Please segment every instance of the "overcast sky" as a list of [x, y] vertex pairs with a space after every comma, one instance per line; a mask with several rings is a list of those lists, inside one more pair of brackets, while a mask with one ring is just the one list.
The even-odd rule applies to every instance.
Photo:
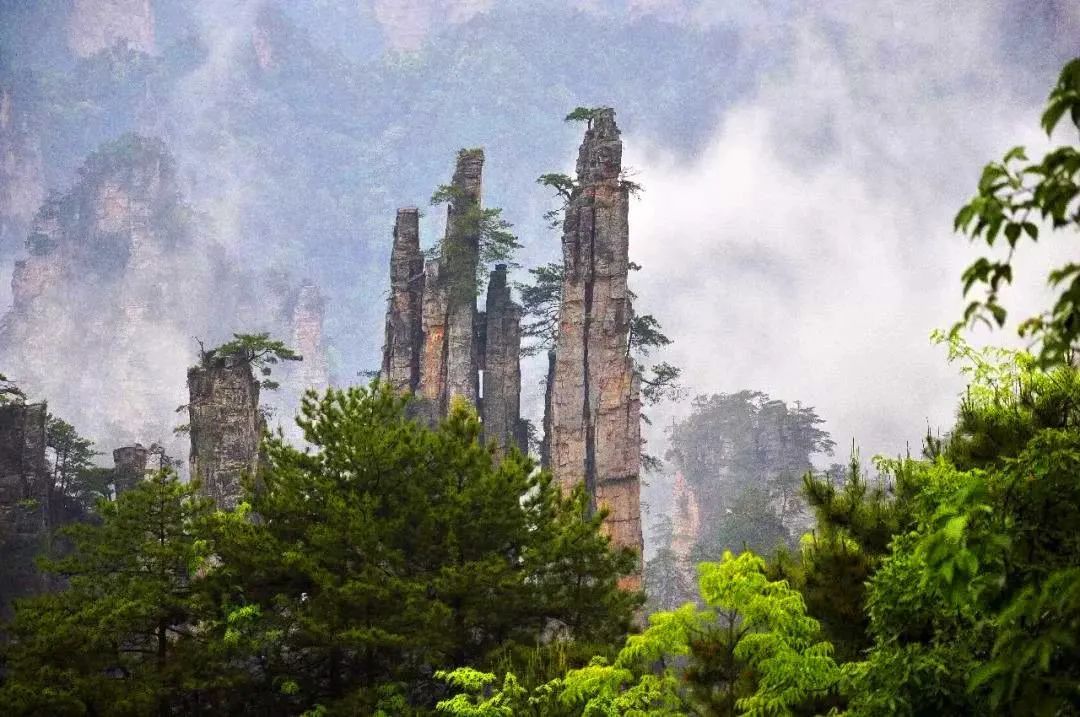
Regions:
[[[1016, 13], [1001, 2], [810, 3], [800, 12], [790, 4], [748, 3], [736, 20], [776, 44], [778, 31], [790, 43], [791, 59], [763, 76], [754, 94], [723, 112], [707, 145], [691, 159], [670, 154], [659, 137], [627, 136], [627, 163], [637, 169], [646, 194], [632, 206], [632, 256], [646, 267], [634, 280], [644, 308], [658, 315], [675, 342], [669, 357], [684, 369], [692, 393], [759, 389], [781, 399], [814, 405], [839, 446], [837, 458], [844, 461], [852, 438], [869, 454], [902, 452], [908, 440], [915, 453], [927, 427], [948, 429], [961, 385], [957, 367], [946, 364], [944, 348], [930, 345], [931, 329], [948, 327], [962, 312], [959, 276], [976, 251], [952, 231], [952, 216], [973, 192], [981, 166], [1017, 144], [1046, 145], [1037, 125], [1041, 105], [1068, 50], [1063, 37], [1080, 38], [1080, 5], [1041, 3], [1043, 27], [1028, 18], [1022, 32], [1015, 30]], [[1019, 262], [1022, 275], [1010, 297], [1019, 310], [1045, 304], [1045, 270], [1047, 246], [1025, 247], [1039, 256]], [[1016, 342], [1013, 326], [988, 338], [999, 343]], [[765, 11], [785, 8], [782, 24]], [[717, 13], [741, 3], [710, 3]], [[1027, 38], [1019, 49], [1009, 33]]]

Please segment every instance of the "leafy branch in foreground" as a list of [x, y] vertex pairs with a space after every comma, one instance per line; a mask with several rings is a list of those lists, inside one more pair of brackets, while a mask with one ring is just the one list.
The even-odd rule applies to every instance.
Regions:
[[[976, 196], [960, 209], [954, 220], [954, 228], [974, 242], [982, 241], [992, 249], [1002, 236], [1008, 248], [1004, 258], [980, 257], [964, 271], [962, 278], [965, 297], [977, 286], [985, 287], [984, 298], [968, 302], [962, 320], [953, 325], [953, 333], [976, 323], [1003, 327], [1008, 313], [1000, 300], [1001, 288], [1013, 282], [1013, 258], [1024, 236], [1037, 243], [1041, 224], [1059, 232], [1080, 232], [1080, 145], [1065, 145], [1050, 151], [1038, 162], [1030, 162], [1023, 147], [1013, 147], [1001, 161], [988, 164], [982, 172]], [[1019, 324], [1018, 333], [1040, 345], [1038, 360], [1045, 366], [1067, 362], [1080, 339], [1080, 263], [1068, 262], [1053, 269], [1048, 276], [1049, 285], [1059, 292], [1052, 309], [1026, 319]], [[1066, 113], [1076, 130], [1080, 133], [1080, 57], [1065, 65], [1041, 119], [1042, 127], [1050, 137]]]
[[[719, 562], [700, 565], [700, 592], [709, 610], [699, 610], [691, 602], [675, 610], [651, 614], [649, 627], [641, 634], [629, 637], [613, 662], [598, 656], [584, 666], [528, 691], [513, 673], [506, 673], [498, 690], [496, 674], [462, 668], [437, 675], [459, 693], [437, 704], [438, 711], [452, 715], [614, 715], [633, 714], [671, 716], [689, 714], [794, 714], [819, 705], [838, 690], [840, 674], [828, 643], [818, 641], [819, 624], [806, 614], [801, 595], [783, 581], [768, 580], [764, 560], [748, 552], [735, 556], [728, 551]], [[676, 666], [689, 662], [690, 671], [701, 667], [702, 658], [723, 663], [708, 695], [688, 689]]]

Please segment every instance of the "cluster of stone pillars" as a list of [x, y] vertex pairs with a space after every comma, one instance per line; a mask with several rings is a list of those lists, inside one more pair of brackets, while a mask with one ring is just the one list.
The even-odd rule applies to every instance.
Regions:
[[[622, 143], [613, 110], [601, 110], [593, 115], [579, 151], [576, 181], [566, 209], [562, 239], [564, 274], [558, 333], [549, 371], [544, 420], [545, 461], [564, 491], [584, 483], [594, 509], [606, 508], [605, 528], [615, 545], [643, 550], [639, 495], [640, 427], [639, 380], [627, 349], [632, 311], [628, 289], [628, 185], [622, 179]], [[482, 236], [477, 214], [481, 205], [484, 153], [477, 149], [460, 151], [449, 190], [446, 229], [438, 256], [426, 261], [420, 246], [419, 213], [416, 208], [399, 209], [394, 227], [381, 380], [417, 396], [418, 419], [437, 423], [457, 397], [478, 407], [485, 439], [499, 455], [512, 447], [527, 450], [526, 422], [520, 416], [522, 307], [513, 301], [506, 264], [497, 265], [489, 274], [483, 312], [477, 306]], [[233, 509], [242, 495], [242, 477], [256, 475], [265, 423], [259, 408], [260, 385], [248, 363], [223, 356], [190, 368], [188, 374], [192, 477], [221, 509]], [[5, 406], [0, 415], [0, 456], [15, 457], [0, 465], [0, 516], [2, 524], [24, 526], [26, 535], [42, 536], [48, 527], [26, 509], [43, 491], [45, 410], [43, 406]], [[155, 467], [151, 451], [137, 444], [114, 451], [117, 493], [129, 488]], [[633, 590], [641, 586], [640, 571], [623, 582]]]
[[483, 152], [477, 149], [460, 151], [450, 186], [445, 235], [438, 256], [426, 262], [420, 246], [418, 209], [412, 207], [399, 209], [394, 227], [381, 380], [416, 396], [419, 416], [433, 424], [446, 415], [454, 398], [461, 398], [477, 406], [483, 423], [485, 440], [501, 453], [514, 446], [527, 451], [526, 423], [520, 418], [520, 364], [522, 308], [512, 300], [506, 264], [498, 264], [488, 276], [485, 312], [477, 309], [478, 280], [482, 239], [477, 214], [481, 204]]
[[[567, 206], [562, 239], [564, 274], [557, 341], [550, 361], [544, 419], [544, 462], [566, 492], [584, 482], [594, 508], [606, 508], [605, 528], [615, 545], [642, 550], [639, 473], [641, 448], [639, 382], [628, 348], [632, 310], [628, 288], [628, 185], [622, 178], [622, 143], [613, 110], [607, 109], [594, 113], [579, 151], [576, 181]], [[489, 280], [485, 313], [475, 307], [479, 239], [465, 218], [480, 203], [483, 154], [478, 150], [462, 150], [455, 169], [445, 235], [438, 258], [423, 262], [416, 208], [399, 209], [393, 235], [389, 295], [381, 378], [399, 390], [415, 393], [424, 417], [433, 422], [445, 414], [451, 399], [458, 395], [478, 406], [486, 439], [500, 448], [526, 444], [520, 407], [521, 307], [512, 301], [505, 265], [497, 265]], [[640, 571], [623, 582], [633, 590], [641, 586]]]

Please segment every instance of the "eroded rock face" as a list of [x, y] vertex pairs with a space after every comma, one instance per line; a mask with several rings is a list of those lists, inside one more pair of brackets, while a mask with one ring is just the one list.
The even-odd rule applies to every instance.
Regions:
[[34, 557], [47, 548], [50, 524], [50, 489], [45, 455], [47, 409], [45, 404], [8, 404], [0, 407], [0, 557], [0, 619], [9, 619], [11, 600], [45, 590], [47, 583], [34, 566]]
[[248, 362], [230, 356], [210, 358], [188, 369], [191, 480], [199, 481], [200, 493], [213, 499], [218, 508], [228, 511], [235, 508], [243, 494], [242, 479], [246, 476], [255, 477], [258, 471], [260, 442], [266, 426], [259, 408], [260, 387]]
[[414, 409], [418, 417], [433, 425], [446, 415], [453, 399], [461, 398], [478, 407], [483, 425], [484, 440], [494, 446], [496, 456], [504, 455], [513, 445], [527, 451], [528, 425], [520, 417], [520, 361], [522, 308], [512, 300], [506, 265], [498, 265], [490, 275], [485, 312], [478, 312], [476, 302], [480, 246], [478, 210], [481, 202], [483, 152], [477, 149], [460, 151], [451, 185], [446, 230], [439, 257], [424, 263], [419, 240], [417, 209], [408, 207], [398, 211], [391, 254], [390, 283], [381, 379], [400, 391], [411, 391], [419, 397]]
[[133, 488], [141, 482], [147, 474], [149, 453], [147, 449], [137, 442], [132, 446], [119, 447], [113, 451], [114, 469], [113, 487], [117, 496]]
[[129, 48], [152, 54], [155, 48], [154, 14], [151, 0], [74, 0], [68, 22], [68, 44], [73, 53], [80, 57], [87, 57], [119, 43], [126, 43]]
[[520, 396], [521, 376], [520, 363], [522, 307], [512, 301], [510, 287], [507, 281], [507, 266], [501, 263], [489, 276], [483, 336], [483, 386], [482, 407], [483, 433], [485, 442], [496, 447], [497, 454], [504, 454], [515, 445], [524, 452], [528, 449], [521, 441]]
[[[390, 292], [387, 310], [381, 379], [400, 391], [415, 392], [420, 384], [420, 368], [423, 345], [424, 262], [419, 239], [419, 211], [415, 208], [398, 209], [393, 235], [390, 275]], [[432, 311], [437, 315], [444, 310], [442, 306], [433, 306]]]
[[422, 401], [421, 408], [425, 416], [433, 423], [446, 414], [448, 407], [446, 384], [447, 344], [447, 320], [448, 290], [443, 278], [444, 272], [440, 259], [433, 259], [425, 264], [424, 292], [422, 302], [422, 345], [420, 359], [419, 395]]
[[113, 486], [115, 497], [135, 487], [144, 480], [152, 477], [160, 471], [174, 466], [174, 462], [166, 453], [163, 447], [153, 442], [149, 448], [144, 447], [140, 442], [133, 445], [118, 448], [113, 451], [114, 468], [113, 473]]
[[[604, 526], [615, 544], [641, 550], [643, 546], [639, 508], [640, 424], [639, 380], [627, 351], [631, 309], [627, 287], [628, 265], [628, 189], [620, 179], [622, 145], [613, 110], [604, 110], [592, 119], [579, 152], [576, 185], [567, 208], [563, 230], [564, 277], [551, 405], [550, 468], [565, 490], [584, 482], [598, 507], [607, 506], [610, 512]], [[640, 588], [640, 575], [625, 580], [627, 588]]]

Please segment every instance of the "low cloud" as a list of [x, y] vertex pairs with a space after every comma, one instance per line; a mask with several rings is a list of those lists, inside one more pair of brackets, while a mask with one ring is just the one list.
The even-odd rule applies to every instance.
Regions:
[[[683, 368], [692, 393], [762, 389], [777, 398], [815, 406], [839, 446], [840, 460], [852, 438], [867, 455], [917, 451], [927, 427], [948, 429], [962, 382], [957, 368], [946, 363], [944, 350], [928, 341], [931, 329], [948, 327], [962, 313], [959, 276], [976, 251], [951, 231], [952, 217], [974, 190], [981, 165], [1018, 143], [1040, 146], [1037, 97], [1047, 92], [1055, 76], [1003, 67], [998, 52], [1007, 9], [990, 3], [967, 6], [923, 2], [887, 11], [846, 3], [792, 20], [789, 40], [791, 54], [763, 79], [755, 96], [726, 111], [710, 143], [694, 158], [679, 157], [665, 150], [659, 138], [626, 137], [628, 163], [639, 170], [646, 194], [632, 208], [632, 257], [646, 267], [634, 281], [643, 310], [657, 315], [675, 342], [668, 357]], [[1045, 304], [1045, 248], [1032, 246], [1020, 267], [1026, 279], [1009, 297], [1023, 311]], [[1016, 342], [1010, 330], [987, 337], [997, 343]]]

